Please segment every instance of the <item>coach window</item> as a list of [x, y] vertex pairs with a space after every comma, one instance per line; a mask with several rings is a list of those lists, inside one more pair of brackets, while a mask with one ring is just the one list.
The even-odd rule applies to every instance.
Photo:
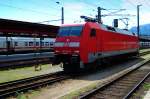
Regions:
[[92, 29], [91, 28], [90, 37], [95, 37], [96, 35], [96, 29]]
[[28, 46], [28, 42], [25, 42], [25, 46]]
[[49, 42], [50, 46], [53, 46], [53, 43], [51, 42]]
[[42, 42], [41, 45], [44, 46], [44, 42]]
[[15, 46], [18, 46], [18, 42], [15, 42]]
[[33, 46], [33, 42], [29, 42], [29, 46]]
[[36, 42], [36, 46], [39, 46], [39, 42]]
[[45, 46], [49, 46], [49, 42], [45, 42]]

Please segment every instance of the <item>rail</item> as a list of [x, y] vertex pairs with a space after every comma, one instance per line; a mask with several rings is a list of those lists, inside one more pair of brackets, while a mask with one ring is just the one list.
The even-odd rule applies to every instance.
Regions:
[[17, 92], [25, 91], [30, 89], [45, 85], [56, 82], [69, 78], [70, 76], [65, 75], [64, 72], [56, 72], [58, 73], [54, 73], [42, 75], [34, 77], [23, 79], [18, 80], [9, 82], [3, 83], [0, 84], [0, 98], [8, 97], [9, 95], [14, 94]]
[[124, 99], [128, 99], [133, 93], [140, 85], [150, 74], [150, 71], [149, 70], [145, 71], [147, 70], [141, 70], [139, 69], [143, 67], [144, 66], [149, 62], [150, 62], [150, 60], [146, 60], [148, 61], [145, 61], [145, 63], [140, 63], [142, 64], [138, 66], [132, 70], [128, 72], [127, 72], [118, 78], [110, 81], [110, 82], [107, 83], [102, 86], [100, 86], [90, 91], [85, 93], [80, 96], [79, 95], [79, 99], [94, 99], [98, 98], [107, 99], [113, 98], [118, 99], [122, 98]]

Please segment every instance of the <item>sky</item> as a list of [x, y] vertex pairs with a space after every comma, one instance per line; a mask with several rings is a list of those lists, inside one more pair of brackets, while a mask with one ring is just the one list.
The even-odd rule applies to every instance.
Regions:
[[[61, 25], [61, 20], [60, 22], [61, 16], [61, 7], [64, 7], [64, 23], [67, 24], [71, 24], [82, 23], [85, 21], [79, 17], [83, 15], [95, 18], [97, 14], [97, 7], [101, 7], [105, 9], [106, 10], [102, 10], [102, 15], [110, 15], [111, 12], [119, 12], [115, 14], [122, 14], [122, 16], [112, 16], [102, 17], [102, 21], [104, 24], [112, 26], [113, 19], [117, 18], [119, 19], [128, 18], [129, 25], [128, 27], [130, 28], [137, 25], [137, 16], [136, 18], [137, 10], [137, 5], [143, 5], [141, 6], [140, 7], [140, 25], [146, 24], [150, 24], [150, 0], [0, 0], [0, 18], [7, 19], [8, 19], [31, 22], [47, 24], [56, 25]], [[123, 23], [124, 19], [123, 21], [119, 20], [119, 28], [125, 28], [125, 24]], [[126, 9], [122, 11], [118, 10], [121, 9]]]

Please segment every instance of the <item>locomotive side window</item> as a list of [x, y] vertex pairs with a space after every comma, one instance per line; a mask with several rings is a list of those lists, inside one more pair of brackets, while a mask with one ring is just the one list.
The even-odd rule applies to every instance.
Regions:
[[95, 37], [96, 35], [96, 30], [95, 29], [91, 29], [90, 36], [91, 37]]

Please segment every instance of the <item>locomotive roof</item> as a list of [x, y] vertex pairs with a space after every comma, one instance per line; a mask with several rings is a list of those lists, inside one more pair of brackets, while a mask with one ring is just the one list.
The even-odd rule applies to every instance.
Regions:
[[114, 27], [109, 26], [102, 24], [100, 24], [100, 27], [104, 30], [113, 32], [118, 33], [129, 35], [136, 36], [138, 35], [127, 30], [121, 29]]
[[72, 26], [81, 26], [85, 24], [83, 23], [81, 24], [65, 24], [60, 27]]

